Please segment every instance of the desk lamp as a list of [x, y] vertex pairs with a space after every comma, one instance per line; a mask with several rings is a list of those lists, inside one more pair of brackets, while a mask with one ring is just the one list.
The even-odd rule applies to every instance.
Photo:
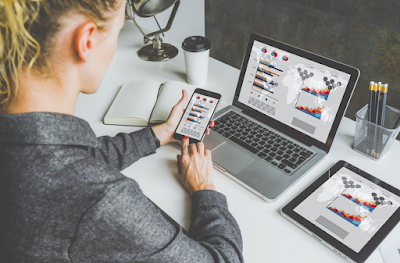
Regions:
[[[148, 61], [166, 61], [171, 59], [175, 57], [178, 53], [178, 49], [171, 44], [163, 43], [160, 34], [164, 33], [170, 29], [180, 3], [180, 0], [127, 0], [126, 9], [126, 17], [132, 21], [133, 21], [140, 31], [144, 36], [144, 44], [146, 44], [150, 41], [152, 41], [152, 44], [147, 45], [142, 48], [138, 51], [138, 56], [142, 59]], [[165, 28], [149, 34], [145, 34], [141, 27], [139, 26], [134, 17], [134, 15], [141, 17], [152, 17], [164, 11], [173, 5], [175, 4], [169, 19]], [[149, 38], [154, 37], [153, 40]]]

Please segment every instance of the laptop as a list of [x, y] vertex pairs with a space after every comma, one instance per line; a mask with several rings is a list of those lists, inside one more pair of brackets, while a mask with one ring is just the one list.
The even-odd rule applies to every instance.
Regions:
[[358, 69], [257, 34], [251, 34], [243, 61], [232, 105], [217, 112], [214, 117], [216, 125], [204, 140], [205, 147], [212, 151], [214, 167], [234, 180], [267, 202], [275, 201], [327, 155], [329, 151], [360, 74]]

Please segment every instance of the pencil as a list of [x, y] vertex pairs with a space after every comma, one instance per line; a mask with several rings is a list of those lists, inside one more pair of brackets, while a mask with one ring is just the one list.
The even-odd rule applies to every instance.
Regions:
[[381, 81], [380, 83], [379, 81], [378, 84], [375, 89], [375, 104], [375, 121], [374, 119], [375, 124], [379, 124], [379, 119], [378, 121], [380, 114], [380, 96], [382, 85]]
[[381, 97], [380, 108], [379, 113], [380, 111], [379, 119], [378, 121], [379, 125], [383, 127], [385, 122], [385, 118], [386, 104], [388, 88], [388, 84], [383, 84], [381, 88], [381, 92], [382, 96]]
[[[386, 144], [383, 140], [383, 129], [385, 126], [386, 107], [386, 103], [387, 93], [389, 89], [388, 87], [389, 85], [387, 84], [385, 84], [381, 86], [381, 97], [379, 113], [379, 121], [378, 119], [379, 126], [383, 127], [382, 128], [378, 128], [378, 137], [379, 143], [383, 146], [379, 148], [383, 150], [384, 150], [386, 146]], [[377, 153], [377, 157], [379, 158], [380, 153]]]
[[371, 122], [375, 123], [376, 115], [376, 96], [378, 85], [378, 83], [374, 83], [373, 89], [373, 93], [372, 98], [373, 96], [372, 105], [372, 115]]
[[[380, 128], [383, 127], [382, 120], [384, 124], [386, 101], [387, 89], [387, 84], [386, 84], [386, 89], [385, 86], [380, 82], [378, 83], [377, 100], [377, 109], [376, 124], [382, 127], [376, 126], [377, 132], [376, 136], [376, 140], [375, 140], [377, 144], [376, 147], [376, 151], [375, 153], [377, 158], [379, 158], [381, 150], [385, 149], [384, 148], [384, 145], [382, 140], [383, 134], [382, 128]], [[383, 103], [383, 99], [385, 103], [384, 105]], [[384, 100], [383, 98], [385, 95], [385, 99]], [[381, 102], [381, 98], [382, 96], [382, 101]]]
[[374, 106], [373, 123], [375, 123], [374, 127], [373, 144], [373, 148], [371, 152], [371, 156], [376, 157], [377, 157], [377, 143], [376, 145], [377, 139], [377, 130], [379, 111], [379, 104], [380, 92], [382, 83], [380, 82], [379, 81], [377, 85], [374, 85], [374, 94], [375, 92], [374, 99]]
[[[371, 81], [369, 87], [369, 93], [370, 91], [369, 98], [368, 115], [368, 121], [372, 122], [374, 109], [374, 90], [375, 82], [373, 81]], [[367, 128], [367, 133], [369, 136], [370, 132], [370, 124], [368, 124]], [[367, 149], [367, 154], [369, 154], [370, 149]]]
[[374, 92], [374, 88], [375, 82], [373, 81], [371, 81], [369, 87], [370, 94], [369, 95], [369, 99], [368, 116], [368, 121], [372, 121], [373, 104]]

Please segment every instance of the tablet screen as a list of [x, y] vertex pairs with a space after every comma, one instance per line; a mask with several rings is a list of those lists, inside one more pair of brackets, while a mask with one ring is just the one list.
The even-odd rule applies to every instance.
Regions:
[[399, 208], [400, 202], [400, 197], [381, 187], [346, 168], [343, 167], [332, 176], [309, 196], [300, 203], [294, 210], [297, 213], [333, 237], [357, 253], [359, 252]]

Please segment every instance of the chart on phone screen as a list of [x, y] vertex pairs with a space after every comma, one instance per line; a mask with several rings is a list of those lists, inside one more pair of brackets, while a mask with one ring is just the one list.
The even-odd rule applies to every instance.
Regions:
[[202, 95], [195, 92], [193, 96], [189, 103], [182, 119], [177, 128], [177, 133], [199, 140], [200, 140], [211, 118], [213, 112], [218, 103], [217, 99], [207, 96]]
[[400, 197], [379, 186], [348, 169], [343, 167], [294, 209], [294, 211], [320, 228], [353, 250], [358, 253], [365, 245], [387, 221], [399, 207], [400, 203]]
[[254, 41], [239, 97], [240, 102], [299, 131], [324, 143], [327, 139], [350, 78], [348, 74], [296, 55], [265, 44], [258, 41]]

